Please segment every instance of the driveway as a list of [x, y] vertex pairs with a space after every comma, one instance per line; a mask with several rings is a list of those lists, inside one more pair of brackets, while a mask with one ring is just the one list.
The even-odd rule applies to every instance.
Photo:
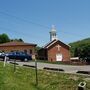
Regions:
[[[38, 70], [39, 69], [43, 69], [44, 67], [55, 68], [63, 69], [65, 72], [66, 73], [76, 73], [78, 71], [90, 71], [90, 65], [76, 66], [71, 65], [67, 65], [55, 64], [51, 64], [38, 62], [37, 65]], [[35, 62], [31, 62], [33, 61], [29, 62], [15, 62], [17, 63], [21, 66], [23, 66], [25, 64], [26, 65], [30, 65], [35, 66]], [[8, 62], [9, 62], [9, 61], [8, 60]]]

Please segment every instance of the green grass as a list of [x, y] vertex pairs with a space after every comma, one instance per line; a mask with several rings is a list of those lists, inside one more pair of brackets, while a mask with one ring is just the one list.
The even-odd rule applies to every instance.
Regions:
[[[38, 86], [35, 85], [36, 81], [35, 83], [35, 70], [31, 68], [21, 67], [17, 66], [16, 68], [16, 72], [14, 72], [13, 67], [13, 65], [7, 64], [6, 63], [6, 67], [3, 67], [3, 63], [1, 61], [0, 63], [0, 90], [76, 90], [77, 86], [78, 86], [79, 82], [84, 81], [84, 80], [86, 77], [87, 76], [82, 76], [70, 74], [66, 74], [58, 72], [51, 72], [43, 70], [38, 70]], [[90, 90], [90, 82], [89, 80], [85, 82], [87, 82], [87, 90]]]

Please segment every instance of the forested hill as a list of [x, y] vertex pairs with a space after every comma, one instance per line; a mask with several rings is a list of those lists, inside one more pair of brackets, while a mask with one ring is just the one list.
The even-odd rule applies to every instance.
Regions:
[[87, 52], [88, 54], [90, 51], [90, 38], [85, 38], [87, 39], [80, 40], [69, 44], [71, 47], [71, 55], [74, 56], [79, 56], [76, 54], [80, 54], [80, 50], [81, 50], [83, 54]]
[[81, 40], [71, 43], [68, 44], [72, 46], [74, 45], [85, 44], [90, 44], [90, 38], [86, 38], [86, 39]]

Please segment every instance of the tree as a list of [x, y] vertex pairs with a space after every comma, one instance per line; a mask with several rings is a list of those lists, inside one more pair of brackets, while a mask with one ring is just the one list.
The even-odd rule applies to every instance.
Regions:
[[80, 48], [80, 52], [79, 55], [80, 53], [80, 58], [83, 58], [81, 59], [86, 60], [90, 62], [90, 44], [85, 44], [81, 46]]
[[74, 49], [80, 49], [78, 51], [82, 49], [80, 48], [88, 47], [90, 47], [85, 45], [90, 45], [90, 38], [86, 38], [86, 39], [81, 40], [68, 44], [72, 47], [70, 48], [71, 56], [77, 56], [75, 55], [75, 51], [78, 52]]
[[9, 41], [15, 41], [24, 42], [21, 38], [19, 39], [12, 39]]
[[78, 53], [78, 48], [76, 47], [74, 51], [74, 57], [78, 57], [79, 56]]
[[20, 42], [24, 42], [23, 39], [20, 38], [19, 40]]
[[0, 35], [0, 43], [3, 43], [10, 42], [10, 39], [7, 34], [4, 33]]
[[90, 61], [90, 38], [86, 38], [88, 39], [81, 40], [73, 43], [68, 44], [71, 46], [71, 52], [72, 56], [77, 57], [77, 56], [83, 60], [86, 60], [87, 58], [87, 61]]
[[12, 41], [15, 41], [24, 42], [21, 38], [17, 39], [10, 39], [8, 35], [4, 33], [2, 34], [0, 34], [0, 44]]

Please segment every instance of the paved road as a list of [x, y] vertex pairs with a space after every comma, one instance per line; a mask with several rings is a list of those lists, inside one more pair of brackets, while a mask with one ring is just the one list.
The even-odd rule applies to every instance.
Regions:
[[[69, 65], [62, 65], [58, 64], [60, 65], [56, 64], [51, 64], [38, 62], [37, 65], [38, 69], [43, 69], [44, 67], [57, 68], [62, 69], [66, 72], [64, 73], [76, 73], [78, 71], [90, 71], [90, 65], [77, 66]], [[23, 66], [23, 64], [35, 66], [35, 62], [16, 62], [21, 66]]]

